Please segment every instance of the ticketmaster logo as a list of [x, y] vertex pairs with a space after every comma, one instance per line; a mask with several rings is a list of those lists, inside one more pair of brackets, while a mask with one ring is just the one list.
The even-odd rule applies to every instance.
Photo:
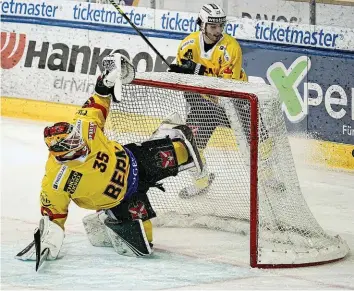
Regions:
[[332, 48], [336, 47], [336, 42], [340, 34], [330, 33], [326, 32], [322, 29], [318, 31], [299, 30], [291, 26], [287, 26], [286, 28], [278, 27], [273, 23], [265, 25], [263, 21], [261, 24], [259, 23], [255, 26], [256, 30], [256, 39], [272, 42], [297, 44], [302, 45], [319, 46], [328, 48]]
[[[97, 5], [85, 4], [81, 5], [81, 2], [73, 7], [73, 18], [76, 20], [105, 23], [129, 25], [126, 19], [123, 18], [119, 13], [115, 11], [105, 10], [105, 7], [97, 9]], [[125, 13], [132, 23], [133, 23], [137, 26], [144, 26], [147, 18], [147, 14], [143, 13], [141, 14], [133, 9]]]

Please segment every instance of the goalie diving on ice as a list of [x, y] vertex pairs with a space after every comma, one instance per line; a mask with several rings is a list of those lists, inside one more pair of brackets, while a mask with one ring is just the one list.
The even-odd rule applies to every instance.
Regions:
[[149, 201], [147, 194], [150, 187], [164, 188], [159, 182], [167, 177], [176, 176], [179, 172], [193, 168], [198, 173], [203, 172], [203, 165], [191, 129], [185, 125], [178, 123], [178, 115], [162, 123], [155, 131], [150, 138], [141, 143], [122, 144], [108, 139], [104, 133], [105, 122], [109, 112], [111, 99], [118, 103], [121, 99], [121, 85], [132, 82], [135, 76], [134, 67], [126, 57], [116, 53], [103, 58], [103, 71], [97, 80], [94, 93], [76, 113], [71, 123], [59, 122], [44, 129], [44, 139], [49, 151], [49, 155], [46, 165], [40, 195], [42, 219], [36, 233], [37, 239], [15, 257], [21, 260], [37, 260], [38, 268], [45, 259], [54, 260], [58, 257], [64, 238], [64, 227], [68, 214], [68, 207], [71, 201], [84, 208], [97, 211], [82, 219], [89, 239], [93, 246], [113, 246], [117, 253], [124, 255], [147, 256], [152, 253], [152, 220], [156, 215]]

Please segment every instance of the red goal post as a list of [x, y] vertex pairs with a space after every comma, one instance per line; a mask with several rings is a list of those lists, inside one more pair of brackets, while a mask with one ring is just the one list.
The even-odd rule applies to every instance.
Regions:
[[[302, 195], [296, 173], [278, 93], [269, 85], [245, 83], [217, 78], [169, 73], [148, 73], [139, 73], [136, 79], [130, 85], [122, 85], [122, 103], [112, 103], [106, 130], [106, 136], [122, 143], [139, 142], [147, 139], [158, 126], [160, 122], [170, 114], [176, 112], [186, 121], [192, 105], [196, 112], [200, 111], [196, 135], [208, 143], [203, 150], [209, 171], [215, 173], [215, 179], [207, 194], [183, 200], [178, 194], [182, 188], [192, 184], [193, 174], [185, 170], [176, 177], [163, 180], [166, 190], [166, 194], [154, 189], [149, 191], [148, 196], [157, 214], [155, 224], [160, 226], [189, 227], [204, 227], [249, 235], [250, 266], [254, 267], [269, 268], [309, 266], [330, 262], [343, 258], [349, 251], [347, 244], [338, 236], [333, 237], [326, 234], [311, 213]], [[205, 128], [213, 128], [210, 138], [206, 133], [198, 130]]]

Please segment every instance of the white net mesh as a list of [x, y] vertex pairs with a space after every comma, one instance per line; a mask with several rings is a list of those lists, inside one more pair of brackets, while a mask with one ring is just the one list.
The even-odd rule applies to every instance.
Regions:
[[[107, 136], [123, 144], [146, 141], [164, 118], [176, 111], [194, 131], [197, 144], [206, 160], [208, 172], [214, 174], [215, 178], [205, 194], [182, 198], [178, 195], [184, 188], [193, 186], [193, 175], [188, 171], [181, 172], [177, 177], [168, 178], [163, 181], [166, 192], [153, 188], [147, 193], [157, 214], [155, 223], [161, 226], [188, 227], [204, 227], [234, 232], [251, 236], [251, 264], [254, 266], [306, 264], [334, 260], [345, 256], [348, 251], [347, 245], [338, 237], [332, 237], [326, 234], [311, 213], [301, 193], [288, 139], [284, 120], [277, 92], [267, 85], [241, 83], [224, 79], [168, 73], [140, 73], [136, 78], [156, 84], [163, 81], [156, 87], [145, 85], [124, 85], [121, 104], [113, 103], [106, 129]], [[258, 99], [258, 161], [257, 169], [250, 161], [250, 129], [255, 123], [250, 114], [250, 100], [254, 94]], [[251, 183], [249, 178], [252, 170], [258, 175], [257, 202], [250, 194]], [[236, 98], [224, 97], [215, 93], [219, 88], [227, 92], [237, 92]], [[256, 231], [250, 235], [250, 220], [254, 221]], [[251, 201], [256, 201], [250, 212]]]

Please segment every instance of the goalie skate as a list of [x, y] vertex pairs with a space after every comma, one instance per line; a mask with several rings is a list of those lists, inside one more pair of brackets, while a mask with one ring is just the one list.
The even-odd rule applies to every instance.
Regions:
[[179, 196], [179, 197], [183, 199], [187, 199], [196, 196], [205, 195], [209, 190], [215, 178], [215, 174], [213, 173], [209, 173], [203, 177], [196, 180], [195, 180], [193, 185], [184, 188], [180, 191]]

